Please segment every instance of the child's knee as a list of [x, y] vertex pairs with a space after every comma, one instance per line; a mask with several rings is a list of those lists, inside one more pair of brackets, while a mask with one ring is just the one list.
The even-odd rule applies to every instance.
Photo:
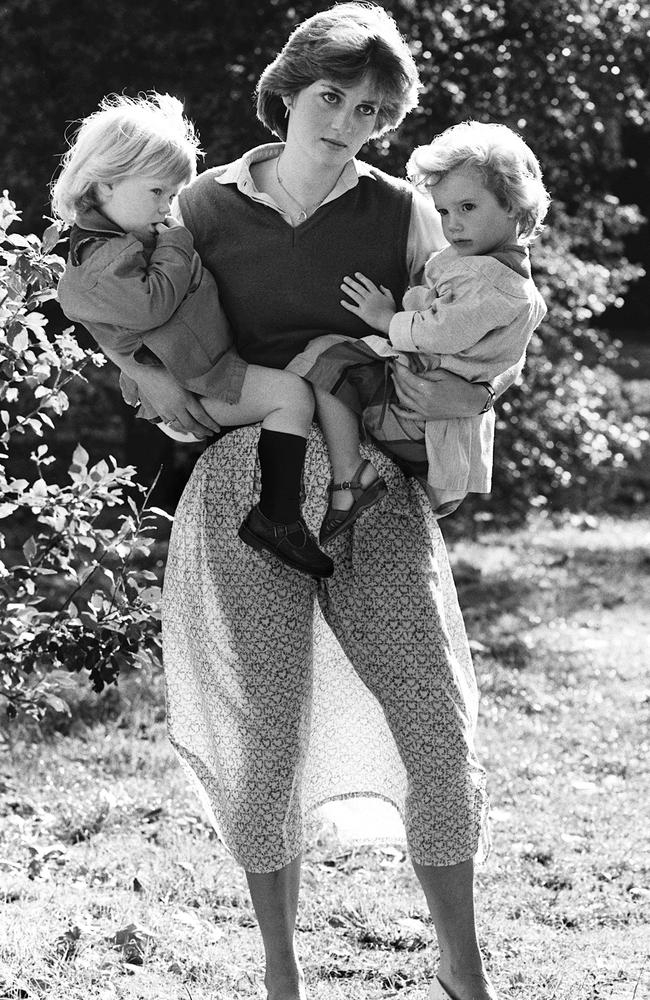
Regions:
[[314, 394], [309, 383], [297, 376], [293, 376], [292, 381], [291, 392], [287, 396], [287, 405], [296, 412], [299, 413], [309, 420], [313, 417], [315, 406]]

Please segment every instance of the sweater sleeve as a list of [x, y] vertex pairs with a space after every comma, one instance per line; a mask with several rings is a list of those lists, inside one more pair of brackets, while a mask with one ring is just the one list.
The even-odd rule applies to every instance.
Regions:
[[138, 332], [145, 332], [159, 327], [173, 315], [188, 292], [194, 275], [195, 257], [191, 234], [182, 227], [173, 227], [160, 234], [151, 256], [147, 261], [142, 243], [134, 237], [127, 237], [115, 253], [103, 256], [101, 244], [90, 251], [82, 266], [86, 269], [88, 280], [76, 285], [75, 304], [75, 320], [92, 324], [100, 323]]

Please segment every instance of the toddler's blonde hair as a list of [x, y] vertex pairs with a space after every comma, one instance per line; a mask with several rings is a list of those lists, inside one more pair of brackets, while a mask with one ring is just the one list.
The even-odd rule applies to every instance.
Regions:
[[453, 170], [460, 168], [474, 168], [478, 170], [487, 189], [491, 191], [503, 209], [513, 209], [520, 238], [527, 242], [535, 239], [544, 228], [542, 224], [550, 203], [550, 198], [543, 182], [541, 168], [536, 156], [521, 137], [507, 126], [501, 124], [466, 121], [449, 128], [434, 138], [430, 144], [414, 149], [407, 165], [408, 178], [417, 186], [424, 187], [431, 193], [435, 202], [435, 185]]
[[83, 120], [71, 138], [68, 149], [61, 159], [61, 171], [51, 187], [51, 200], [54, 216], [68, 224], [75, 223], [78, 214], [91, 208], [99, 208], [96, 185], [100, 182], [115, 183], [137, 173], [144, 173], [176, 185], [188, 183], [195, 177], [197, 156], [201, 154], [198, 137], [192, 123], [184, 116], [182, 102], [170, 95], [152, 92], [133, 98], [112, 93], [102, 100], [98, 110]]

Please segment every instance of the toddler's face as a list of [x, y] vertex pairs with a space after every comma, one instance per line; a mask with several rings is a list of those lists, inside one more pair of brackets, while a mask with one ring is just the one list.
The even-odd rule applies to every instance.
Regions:
[[507, 243], [517, 242], [517, 226], [512, 209], [504, 209], [491, 191], [484, 186], [481, 175], [477, 169], [458, 167], [429, 189], [441, 218], [444, 236], [456, 249], [461, 256], [486, 254]]
[[143, 174], [134, 174], [124, 179], [110, 184], [99, 184], [101, 209], [107, 217], [124, 231], [134, 233], [140, 240], [150, 240], [155, 231], [155, 225], [162, 222], [169, 215], [171, 203], [182, 186], [163, 179], [153, 177]]

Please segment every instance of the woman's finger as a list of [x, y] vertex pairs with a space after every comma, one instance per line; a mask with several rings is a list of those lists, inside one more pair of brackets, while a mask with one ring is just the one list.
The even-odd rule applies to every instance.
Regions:
[[189, 418], [204, 431], [219, 432], [222, 426], [207, 412], [198, 398], [193, 398], [188, 404]]
[[423, 402], [427, 398], [425, 394], [430, 383], [420, 377], [416, 376], [403, 366], [395, 365], [393, 371], [393, 382], [398, 399], [404, 408], [414, 411], [420, 417], [424, 415]]
[[423, 414], [418, 413], [413, 410], [393, 405], [390, 410], [397, 416], [404, 420], [408, 420], [417, 422], [422, 420]]
[[417, 398], [412, 392], [402, 390], [399, 386], [395, 385], [395, 389], [397, 397], [403, 409], [411, 411], [417, 414], [418, 419], [424, 415]]
[[404, 386], [409, 386], [413, 389], [422, 389], [426, 390], [430, 383], [444, 380], [446, 376], [442, 369], [427, 370], [426, 372], [417, 371], [413, 371], [405, 365], [394, 368], [394, 373], [398, 381]]

